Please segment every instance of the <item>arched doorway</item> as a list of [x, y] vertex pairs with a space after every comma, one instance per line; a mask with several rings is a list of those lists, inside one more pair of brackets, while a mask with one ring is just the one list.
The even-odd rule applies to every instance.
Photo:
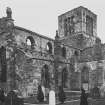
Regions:
[[85, 66], [84, 66], [81, 71], [81, 87], [82, 87], [86, 90], [90, 89], [89, 88], [89, 67]]
[[45, 88], [49, 88], [50, 84], [50, 75], [48, 65], [45, 64], [42, 69], [41, 74], [41, 83]]

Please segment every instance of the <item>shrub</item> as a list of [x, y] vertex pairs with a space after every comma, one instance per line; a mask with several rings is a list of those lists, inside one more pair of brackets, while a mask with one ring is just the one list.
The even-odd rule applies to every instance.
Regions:
[[41, 86], [39, 84], [37, 94], [37, 98], [39, 102], [43, 102], [44, 100], [44, 96]]

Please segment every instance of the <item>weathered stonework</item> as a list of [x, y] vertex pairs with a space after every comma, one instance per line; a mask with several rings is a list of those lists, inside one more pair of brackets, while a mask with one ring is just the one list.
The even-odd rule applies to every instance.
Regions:
[[[12, 18], [10, 8], [7, 13], [7, 17], [4, 17], [0, 19], [0, 47], [2, 47], [6, 48], [6, 52], [7, 72], [7, 81], [5, 82], [0, 81], [1, 87], [8, 91], [12, 89], [18, 89], [22, 95], [26, 96], [30, 94], [34, 94], [36, 92], [38, 84], [44, 85], [46, 88], [50, 88], [53, 84], [57, 89], [59, 85], [62, 85], [65, 89], [70, 90], [80, 90], [81, 86], [84, 86], [84, 84], [88, 84], [88, 91], [96, 85], [98, 86], [102, 86], [105, 81], [105, 69], [104, 65], [105, 61], [105, 45], [100, 43], [102, 42], [100, 40], [97, 36], [97, 16], [93, 13], [87, 9], [83, 7], [78, 7], [58, 17], [58, 31], [56, 31], [56, 35], [55, 40], [52, 39], [39, 34], [20, 27], [14, 25], [13, 19]], [[0, 78], [2, 74], [2, 65], [0, 62]]]
[[[96, 85], [100, 87], [104, 83], [103, 79], [104, 77], [103, 72], [105, 71], [103, 67], [103, 62], [100, 61], [103, 60], [104, 60], [104, 44], [101, 44], [101, 40], [97, 37], [97, 16], [89, 10], [85, 8], [80, 6], [79, 8], [76, 8], [59, 16], [58, 18], [59, 36], [59, 43], [61, 46], [65, 46], [67, 52], [66, 59], [65, 58], [59, 57], [60, 60], [65, 60], [66, 64], [67, 63], [69, 62], [69, 66], [70, 66], [68, 70], [70, 74], [69, 75], [70, 81], [68, 82], [75, 84], [70, 84], [69, 88], [73, 90], [80, 90], [78, 89], [86, 84], [88, 89], [89, 90], [95, 86], [97, 86]], [[101, 67], [98, 67], [98, 64], [102, 64]], [[74, 29], [75, 30], [71, 32], [72, 29]], [[60, 56], [60, 52], [58, 55]], [[94, 67], [95, 65], [96, 67], [95, 69]], [[85, 78], [86, 80], [82, 79]], [[92, 69], [94, 68], [94, 70]], [[86, 75], [86, 79], [85, 77]]]

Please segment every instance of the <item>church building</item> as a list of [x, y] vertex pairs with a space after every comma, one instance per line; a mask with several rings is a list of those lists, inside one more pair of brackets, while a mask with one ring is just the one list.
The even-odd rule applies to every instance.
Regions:
[[6, 14], [8, 15], [5, 17], [0, 18], [0, 88], [2, 88], [7, 92], [14, 89], [18, 90], [23, 96], [28, 96], [28, 95], [36, 93], [39, 84], [43, 86], [47, 89], [50, 89], [53, 84], [56, 90], [59, 86], [63, 86], [64, 90], [73, 91], [80, 91], [80, 88], [83, 87], [88, 91], [96, 86], [100, 87], [104, 85], [105, 81], [105, 44], [101, 43], [100, 39], [97, 35], [97, 15], [92, 12], [86, 8], [81, 6], [80, 6], [59, 16], [58, 17], [58, 30], [57, 30], [55, 35], [55, 39], [52, 39], [35, 32], [33, 32], [27, 29], [17, 26], [14, 24], [14, 20], [12, 17], [12, 12], [11, 8], [7, 7]]

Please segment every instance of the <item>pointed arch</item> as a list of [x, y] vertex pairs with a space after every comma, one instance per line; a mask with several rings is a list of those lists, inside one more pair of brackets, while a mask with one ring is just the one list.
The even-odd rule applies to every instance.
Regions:
[[47, 44], [47, 50], [51, 55], [52, 53], [52, 44], [53, 43], [49, 42]]
[[50, 82], [50, 76], [49, 69], [48, 65], [45, 64], [42, 68], [41, 75], [41, 82], [42, 84], [45, 88], [49, 88]]
[[32, 36], [28, 36], [26, 39], [26, 44], [29, 46], [31, 46], [31, 48], [34, 48], [35, 44], [35, 41], [33, 37]]

